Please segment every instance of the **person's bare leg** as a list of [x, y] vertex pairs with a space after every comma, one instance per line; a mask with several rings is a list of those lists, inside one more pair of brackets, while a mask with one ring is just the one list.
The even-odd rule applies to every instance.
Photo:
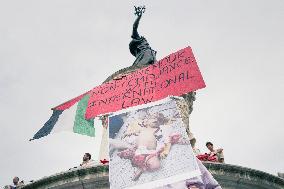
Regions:
[[109, 146], [110, 144], [109, 151], [109, 155], [111, 156], [113, 154], [115, 150], [121, 150], [133, 148], [134, 147], [130, 144], [124, 141], [118, 139], [114, 139], [110, 138], [109, 141]]

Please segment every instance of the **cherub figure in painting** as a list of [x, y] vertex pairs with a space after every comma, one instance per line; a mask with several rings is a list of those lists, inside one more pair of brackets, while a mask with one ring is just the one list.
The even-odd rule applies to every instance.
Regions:
[[182, 139], [181, 134], [177, 133], [173, 133], [170, 125], [173, 120], [170, 120], [164, 117], [164, 115], [160, 113], [155, 113], [157, 114], [147, 116], [143, 121], [142, 119], [140, 123], [136, 121], [132, 123], [130, 123], [125, 133], [124, 134], [124, 138], [127, 137], [135, 136], [135, 142], [134, 148], [128, 148], [118, 153], [121, 158], [130, 159], [133, 166], [138, 168], [138, 170], [135, 174], [133, 180], [137, 180], [143, 172], [148, 171], [154, 171], [160, 169], [161, 166], [160, 161], [161, 159], [166, 157], [170, 151], [171, 144], [182, 143], [186, 143]]

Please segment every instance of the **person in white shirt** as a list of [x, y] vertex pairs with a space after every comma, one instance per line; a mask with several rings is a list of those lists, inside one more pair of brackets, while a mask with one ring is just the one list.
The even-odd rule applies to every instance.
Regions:
[[82, 167], [90, 167], [94, 166], [98, 164], [98, 162], [95, 162], [95, 161], [91, 159], [91, 154], [89, 153], [85, 153], [83, 157], [83, 162], [79, 165]]
[[207, 142], [206, 145], [207, 149], [208, 147], [209, 153], [209, 158], [210, 156], [213, 162], [215, 158], [216, 160], [216, 161], [220, 163], [224, 163], [224, 157], [223, 150], [222, 148], [216, 149], [214, 149], [213, 144], [211, 142]]

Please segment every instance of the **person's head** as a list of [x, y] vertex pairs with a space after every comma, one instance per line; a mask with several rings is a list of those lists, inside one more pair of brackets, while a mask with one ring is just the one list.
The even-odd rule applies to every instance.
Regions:
[[14, 185], [18, 185], [19, 181], [19, 178], [18, 177], [14, 177], [13, 179], [13, 183]]
[[207, 148], [211, 151], [215, 150], [213, 148], [213, 144], [211, 142], [207, 142], [206, 145]]
[[83, 161], [87, 161], [91, 159], [91, 154], [89, 153], [85, 153], [83, 157]]
[[165, 117], [163, 113], [157, 113], [156, 115], [157, 119], [157, 123], [160, 125], [165, 125], [169, 124], [170, 120], [169, 118]]
[[144, 127], [150, 127], [154, 128], [158, 127], [158, 120], [156, 116], [154, 115], [152, 116], [147, 117], [143, 120], [143, 124], [146, 126]]

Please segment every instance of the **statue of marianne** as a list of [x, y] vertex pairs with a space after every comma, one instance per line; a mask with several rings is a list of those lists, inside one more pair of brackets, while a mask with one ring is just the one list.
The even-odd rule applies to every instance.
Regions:
[[129, 44], [129, 48], [132, 55], [136, 57], [136, 59], [133, 64], [133, 66], [136, 65], [145, 65], [154, 64], [156, 61], [156, 51], [152, 49], [151, 48], [148, 43], [146, 39], [142, 36], [139, 35], [137, 30], [138, 28], [139, 22], [145, 10], [145, 7], [135, 7], [135, 15], [137, 15], [137, 17], [133, 25], [133, 29], [131, 38], [132, 38], [131, 42]]

